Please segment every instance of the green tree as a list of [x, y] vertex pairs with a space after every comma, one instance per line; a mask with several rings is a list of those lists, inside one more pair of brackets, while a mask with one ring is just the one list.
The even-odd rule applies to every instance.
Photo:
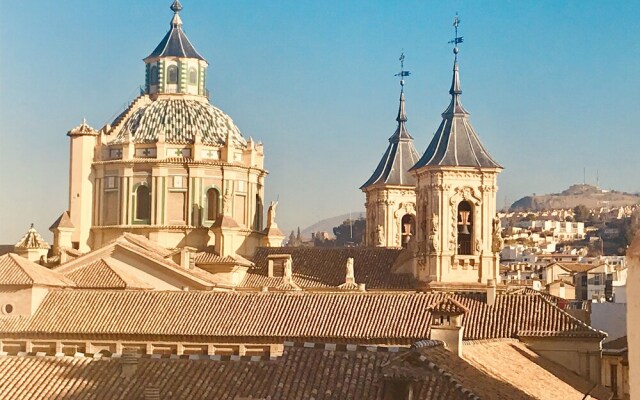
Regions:
[[366, 228], [366, 220], [362, 217], [357, 219], [347, 219], [340, 225], [333, 228], [333, 232], [336, 237], [336, 246], [340, 247], [351, 246], [358, 246], [362, 245]]
[[588, 208], [584, 205], [581, 204], [573, 208], [574, 216], [574, 218], [576, 222], [583, 222], [587, 221], [590, 216], [590, 212]]

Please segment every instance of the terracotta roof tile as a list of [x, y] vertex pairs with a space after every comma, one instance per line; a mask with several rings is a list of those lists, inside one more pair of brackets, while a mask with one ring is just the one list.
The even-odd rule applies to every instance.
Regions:
[[406, 345], [429, 337], [431, 314], [430, 307], [450, 296], [469, 310], [463, 320], [465, 339], [512, 338], [520, 334], [593, 337], [600, 340], [604, 335], [561, 310], [538, 295], [498, 295], [494, 306], [487, 306], [484, 295], [471, 294], [417, 293], [336, 293], [272, 292], [211, 292], [201, 291], [181, 292], [177, 291], [79, 290], [51, 290], [28, 325], [19, 331], [8, 330], [0, 333], [28, 335], [45, 334], [49, 336], [64, 335], [83, 338], [92, 337], [152, 336], [158, 338], [195, 337], [232, 342], [252, 338], [257, 342], [273, 343], [285, 340], [305, 340]]
[[[117, 358], [109, 358], [9, 356], [0, 357], [0, 374], [6, 384], [0, 385], [0, 397], [4, 399], [33, 399], [37, 398], [58, 399], [91, 399], [98, 400], [139, 399], [144, 397], [145, 388], [156, 387], [162, 399], [168, 396], [174, 399], [230, 399], [247, 398], [280, 400], [291, 399], [382, 399], [383, 372], [382, 365], [397, 357], [397, 353], [369, 348], [328, 345], [305, 345], [286, 346], [282, 357], [273, 360], [257, 359], [253, 361], [237, 360], [137, 358], [135, 370], [128, 379], [121, 376], [121, 361]], [[473, 399], [473, 395], [446, 371], [425, 359], [418, 367], [421, 379], [416, 385], [416, 400]]]
[[610, 392], [601, 386], [595, 388], [592, 383], [560, 365], [541, 357], [522, 343], [515, 340], [494, 340], [491, 341], [466, 342], [463, 347], [463, 359], [446, 357], [437, 352], [424, 352], [434, 362], [448, 371], [465, 386], [470, 387], [476, 394], [485, 399], [506, 400], [522, 400], [539, 399], [544, 400], [567, 399], [582, 399], [588, 391], [594, 399], [609, 399]]
[[82, 288], [121, 289], [129, 288], [130, 289], [153, 289], [151, 286], [139, 280], [127, 273], [127, 269], [119, 266], [120, 262], [110, 258], [101, 258], [86, 265], [79, 268], [74, 269], [66, 274], [68, 278], [75, 282], [77, 287]]
[[72, 229], [75, 228], [72, 222], [71, 221], [68, 211], [64, 211], [58, 218], [50, 227], [48, 230], [53, 231], [57, 228], [68, 228]]
[[348, 257], [354, 258], [354, 271], [355, 279], [358, 284], [365, 284], [367, 290], [374, 289], [396, 290], [405, 289], [410, 290], [415, 288], [414, 279], [411, 274], [393, 273], [391, 269], [403, 250], [399, 249], [369, 248], [333, 248], [276, 247], [272, 248], [259, 248], [253, 258], [256, 267], [248, 271], [247, 276], [240, 286], [245, 287], [278, 287], [283, 279], [276, 277], [271, 279], [268, 275], [268, 256], [276, 254], [290, 254], [292, 258], [293, 281], [302, 288], [335, 288], [345, 283], [345, 266]]
[[62, 275], [56, 272], [34, 263], [22, 257], [12, 253], [0, 256], [0, 285], [39, 285], [61, 287], [75, 285]]

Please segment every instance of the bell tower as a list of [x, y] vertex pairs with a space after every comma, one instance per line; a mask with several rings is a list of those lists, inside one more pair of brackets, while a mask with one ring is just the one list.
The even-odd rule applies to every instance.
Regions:
[[416, 209], [415, 178], [409, 170], [419, 158], [418, 154], [414, 146], [413, 139], [406, 127], [405, 99], [404, 95], [405, 77], [409, 76], [410, 72], [404, 70], [404, 53], [400, 56], [401, 70], [396, 76], [400, 77], [401, 90], [397, 118], [397, 129], [389, 139], [389, 143], [386, 151], [372, 175], [360, 189], [366, 194], [366, 227], [365, 244], [369, 246], [384, 247], [406, 247], [410, 241], [414, 240], [416, 232]]
[[412, 169], [416, 179], [418, 225], [418, 248], [416, 273], [419, 280], [428, 282], [475, 283], [486, 283], [490, 279], [499, 280], [499, 252], [501, 248], [500, 223], [496, 216], [497, 177], [502, 168], [490, 155], [481, 142], [470, 121], [468, 111], [462, 106], [458, 59], [459, 48], [456, 46], [464, 40], [457, 33], [459, 21], [457, 15], [454, 21], [457, 36], [450, 42], [455, 44], [452, 85], [450, 89], [451, 103], [442, 115], [442, 121], [424, 154]]

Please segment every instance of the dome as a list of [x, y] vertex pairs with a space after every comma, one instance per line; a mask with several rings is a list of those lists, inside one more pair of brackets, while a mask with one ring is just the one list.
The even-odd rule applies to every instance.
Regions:
[[219, 146], [225, 145], [228, 136], [232, 139], [234, 146], [244, 148], [248, 144], [231, 118], [222, 111], [205, 100], [177, 98], [166, 98], [148, 102], [137, 102], [114, 121], [113, 126], [118, 126], [117, 135], [112, 144], [123, 143], [128, 135], [133, 143], [156, 143], [159, 135], [163, 131], [166, 143], [176, 143], [185, 144], [194, 143], [196, 132], [201, 134], [203, 144]]

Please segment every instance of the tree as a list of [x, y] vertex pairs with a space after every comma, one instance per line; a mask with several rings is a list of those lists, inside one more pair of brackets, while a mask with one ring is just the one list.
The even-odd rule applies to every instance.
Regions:
[[333, 228], [333, 232], [336, 237], [336, 246], [340, 247], [351, 246], [357, 246], [362, 245], [366, 228], [366, 220], [362, 217], [357, 219], [347, 219], [339, 226]]
[[581, 204], [573, 208], [574, 216], [574, 218], [576, 222], [586, 222], [590, 216], [590, 211], [585, 205]]

